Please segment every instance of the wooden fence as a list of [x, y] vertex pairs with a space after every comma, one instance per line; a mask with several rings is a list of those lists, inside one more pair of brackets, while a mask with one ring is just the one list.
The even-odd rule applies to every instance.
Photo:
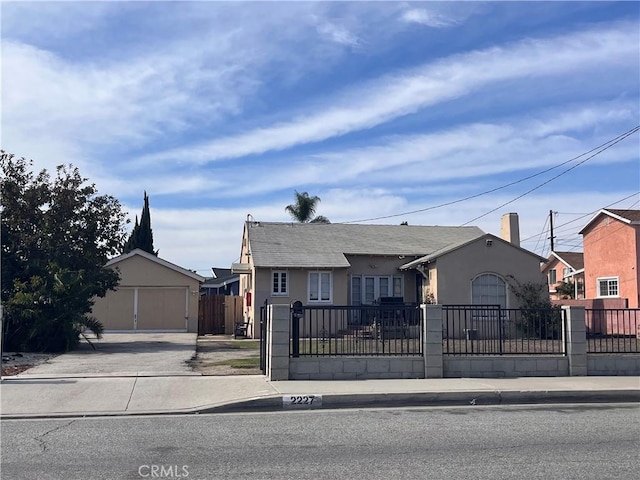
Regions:
[[243, 322], [243, 298], [239, 296], [211, 295], [204, 295], [200, 297], [199, 305], [198, 330], [198, 335], [215, 334], [225, 334], [230, 335], [234, 333], [235, 322]]

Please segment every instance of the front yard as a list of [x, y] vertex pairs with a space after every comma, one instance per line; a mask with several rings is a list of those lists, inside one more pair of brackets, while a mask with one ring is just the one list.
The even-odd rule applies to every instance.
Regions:
[[190, 362], [191, 369], [204, 375], [260, 375], [259, 360], [259, 341], [246, 339], [235, 340], [230, 336], [200, 336], [197, 340], [196, 355]]

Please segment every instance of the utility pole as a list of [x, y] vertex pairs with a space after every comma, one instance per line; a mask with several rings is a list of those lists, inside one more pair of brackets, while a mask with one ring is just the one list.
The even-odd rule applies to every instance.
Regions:
[[551, 252], [555, 251], [554, 250], [554, 240], [553, 221], [553, 211], [551, 210], [549, 211], [550, 227], [550, 242]]

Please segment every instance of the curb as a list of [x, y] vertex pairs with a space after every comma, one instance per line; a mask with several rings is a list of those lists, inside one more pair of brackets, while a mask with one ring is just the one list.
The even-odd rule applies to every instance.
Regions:
[[[369, 394], [336, 394], [322, 395], [322, 406], [318, 408], [309, 407], [305, 410], [336, 409], [379, 408], [449, 406], [476, 406], [542, 404], [619, 403], [640, 403], [640, 390], [571, 391], [532, 391], [452, 392]], [[229, 403], [224, 405], [201, 408], [198, 413], [226, 413], [272, 411], [285, 411], [282, 395]]]
[[[347, 394], [322, 394], [322, 407], [298, 408], [294, 410], [323, 410], [348, 409], [421, 407], [527, 405], [614, 403], [640, 404], [640, 390], [597, 390], [581, 391], [570, 390], [566, 391], [511, 391], [403, 393]], [[223, 404], [169, 410], [141, 412], [102, 412], [23, 414], [0, 415], [0, 420], [47, 419], [113, 417], [132, 416], [185, 415], [287, 411], [282, 400], [287, 394], [247, 399]]]

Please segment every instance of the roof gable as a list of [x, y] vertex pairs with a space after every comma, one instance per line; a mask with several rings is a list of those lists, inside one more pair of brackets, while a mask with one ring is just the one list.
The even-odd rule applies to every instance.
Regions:
[[603, 215], [608, 216], [626, 224], [633, 225], [640, 225], [640, 210], [603, 209], [602, 209], [590, 220], [579, 232], [579, 234], [583, 234]]
[[351, 266], [345, 255], [386, 255], [423, 256], [451, 244], [467, 241], [481, 236], [485, 234], [477, 227], [414, 226], [404, 225], [323, 224], [262, 222], [246, 222], [246, 230], [253, 264], [257, 267], [291, 267], [342, 268]]
[[557, 252], [552, 252], [552, 256], [556, 257], [559, 261], [575, 270], [579, 270], [584, 268], [584, 256], [582, 252], [559, 252], [555, 251]]
[[204, 282], [205, 278], [189, 270], [185, 269], [165, 260], [160, 258], [141, 249], [135, 249], [130, 252], [121, 255], [110, 260], [106, 264], [106, 266], [113, 266], [119, 263], [135, 256], [139, 256], [153, 262], [163, 266], [200, 282]]
[[485, 234], [481, 236], [470, 240], [460, 242], [456, 244], [452, 244], [423, 257], [419, 258], [400, 267], [403, 270], [414, 268], [418, 265], [428, 262], [461, 249], [475, 242], [483, 240], [488, 241], [486, 240], [496, 241], [535, 257], [542, 262], [546, 261], [546, 259], [530, 251], [515, 245], [503, 239], [492, 234]]

